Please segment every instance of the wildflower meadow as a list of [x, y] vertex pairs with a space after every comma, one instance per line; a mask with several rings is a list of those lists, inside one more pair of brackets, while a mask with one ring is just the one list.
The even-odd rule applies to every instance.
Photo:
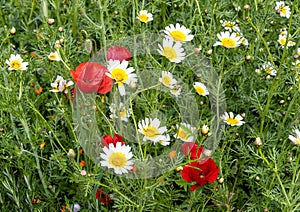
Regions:
[[0, 100], [0, 205], [1, 211], [68, 211], [72, 212], [97, 211], [244, 211], [280, 211], [291, 212], [300, 210], [300, 50], [300, 2], [267, 0], [243, 1], [155, 0], [151, 1], [93, 0], [31, 0], [13, 1], [1, 1], [0, 20], [1, 43]]

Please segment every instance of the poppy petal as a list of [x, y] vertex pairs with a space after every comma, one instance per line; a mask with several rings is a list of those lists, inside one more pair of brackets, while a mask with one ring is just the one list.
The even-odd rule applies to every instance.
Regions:
[[117, 60], [121, 61], [125, 60], [129, 61], [131, 58], [131, 54], [129, 50], [128, 49], [121, 46], [113, 46], [109, 47], [109, 48], [107, 52], [107, 56], [106, 54], [107, 61], [112, 60]]

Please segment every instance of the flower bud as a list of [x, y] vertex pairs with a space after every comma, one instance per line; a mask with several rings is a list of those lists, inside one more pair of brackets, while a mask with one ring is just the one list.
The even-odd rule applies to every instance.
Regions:
[[263, 144], [260, 137], [257, 137], [253, 143], [255, 146], [259, 147], [263, 145]]
[[203, 125], [201, 129], [201, 133], [203, 136], [207, 136], [209, 131], [209, 127], [207, 125]]
[[13, 26], [10, 30], [10, 34], [14, 35], [16, 32], [15, 26], [14, 28]]
[[175, 171], [178, 172], [182, 171], [184, 169], [182, 168], [184, 167], [180, 166], [176, 168]]
[[56, 21], [52, 18], [49, 18], [47, 21], [48, 24], [51, 25]]
[[75, 151], [73, 149], [69, 149], [69, 150], [67, 154], [67, 156], [70, 158], [68, 159], [74, 160], [76, 155]]
[[244, 6], [244, 10], [250, 10], [250, 5], [249, 4], [245, 4]]
[[224, 180], [224, 178], [221, 178], [217, 181], [221, 184], [223, 184]]

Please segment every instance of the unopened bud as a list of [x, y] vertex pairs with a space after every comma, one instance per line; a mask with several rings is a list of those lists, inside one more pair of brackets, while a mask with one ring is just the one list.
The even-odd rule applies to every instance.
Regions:
[[51, 25], [56, 21], [52, 18], [49, 18], [47, 21], [48, 24]]
[[249, 61], [251, 58], [250, 54], [249, 56], [248, 54], [245, 58], [246, 61]]
[[90, 39], [86, 39], [84, 43], [84, 47], [86, 51], [86, 52], [90, 54], [92, 52], [93, 44], [91, 40]]
[[253, 143], [254, 145], [259, 147], [263, 145], [262, 141], [260, 137], [257, 137]]
[[221, 178], [217, 181], [221, 184], [223, 184], [224, 180], [224, 178]]
[[244, 6], [244, 10], [249, 10], [250, 9], [250, 5], [249, 4], [245, 4]]
[[209, 127], [207, 125], [203, 125], [201, 129], [201, 133], [203, 136], [207, 136], [209, 131]]
[[68, 158], [72, 160], [74, 160], [76, 155], [75, 151], [73, 149], [69, 149], [68, 153], [67, 154]]
[[210, 56], [212, 53], [212, 49], [211, 49], [207, 51], [206, 50], [206, 54]]
[[10, 30], [10, 34], [13, 34], [13, 36], [16, 32], [15, 26], [14, 28], [13, 26]]

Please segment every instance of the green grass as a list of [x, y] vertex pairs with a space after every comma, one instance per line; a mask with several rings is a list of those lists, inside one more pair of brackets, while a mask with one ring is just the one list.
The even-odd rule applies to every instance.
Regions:
[[[290, 19], [282, 17], [275, 11], [275, 0], [255, 0], [247, 11], [243, 7], [247, 2], [238, 0], [233, 4], [226, 1], [200, 1], [196, 0], [180, 1], [101, 1], [23, 0], [0, 3], [1, 64], [0, 79], [0, 199], [1, 211], [57, 211], [65, 205], [81, 204], [81, 211], [264, 211], [295, 211], [300, 209], [299, 162], [299, 147], [292, 144], [287, 136], [295, 134], [291, 130], [300, 128], [299, 95], [299, 69], [291, 64], [296, 61], [297, 50], [300, 46], [299, 35], [300, 14], [298, 1], [289, 2], [292, 13]], [[235, 114], [245, 114], [245, 124], [239, 127], [221, 126], [220, 141], [212, 156], [220, 170], [219, 178], [223, 178], [224, 182], [217, 181], [205, 185], [192, 193], [175, 168], [180, 165], [184, 166], [188, 162], [179, 158], [169, 167], [168, 157], [158, 158], [162, 154], [167, 154], [170, 148], [152, 144], [134, 145], [132, 141], [136, 136], [135, 128], [127, 134], [121, 134], [133, 150], [134, 156], [141, 159], [155, 157], [163, 172], [157, 171], [158, 175], [147, 179], [132, 179], [120, 177], [100, 168], [98, 150], [86, 142], [101, 142], [99, 135], [121, 133], [120, 127], [109, 118], [109, 107], [115, 99], [113, 92], [91, 96], [96, 110], [84, 109], [96, 117], [88, 131], [80, 131], [76, 114], [80, 108], [66, 99], [62, 93], [52, 93], [50, 84], [60, 75], [67, 80], [73, 80], [69, 69], [75, 69], [80, 63], [103, 57], [108, 47], [116, 42], [121, 46], [123, 41], [140, 34], [147, 41], [149, 33], [159, 34], [167, 25], [179, 23], [189, 28], [195, 37], [189, 44], [191, 52], [195, 48], [201, 48], [199, 59], [193, 54], [182, 65], [174, 65], [157, 53], [138, 55], [143, 50], [132, 47], [133, 59], [129, 62], [138, 74], [145, 70], [158, 78], [161, 70], [170, 71], [180, 81], [185, 83], [185, 95], [194, 99], [199, 112], [200, 120], [189, 117], [198, 127], [196, 142], [208, 146], [210, 140], [218, 143], [213, 122], [219, 119], [211, 107], [215, 104], [222, 104], [222, 111], [231, 111]], [[175, 126], [180, 123], [183, 113], [173, 97], [157, 89], [150, 89], [145, 85], [138, 84], [136, 92], [127, 100], [133, 111], [130, 121], [132, 126], [147, 116], [153, 117], [160, 116], [174, 140]], [[237, 21], [244, 37], [248, 39], [249, 45], [231, 49], [212, 45], [218, 40], [217, 36], [223, 29], [220, 20]], [[20, 54], [23, 60], [29, 63], [27, 71], [8, 70], [6, 62], [12, 54]], [[192, 84], [196, 81], [208, 82], [212, 83], [209, 97], [201, 97], [195, 93]], [[283, 49], [277, 41], [280, 31], [285, 28], [296, 45]], [[102, 205], [94, 196], [99, 186], [115, 200], [113, 205]], [[264, 70], [259, 76], [254, 70], [261, 69], [264, 62], [271, 62], [278, 74], [274, 77], [268, 77]], [[139, 11], [144, 9], [153, 14], [154, 20], [146, 24], [140, 22], [136, 17]], [[50, 62], [47, 57], [56, 50], [55, 43], [60, 40], [59, 52], [63, 60]], [[207, 137], [201, 135], [200, 130], [204, 124], [208, 124], [212, 135]], [[84, 159], [87, 175], [82, 176], [80, 163]], [[258, 148], [253, 143], [258, 136], [264, 144]], [[67, 153], [72, 149], [77, 153], [74, 158]], [[56, 21], [51, 25], [47, 23], [49, 17]], [[44, 90], [39, 94], [35, 93], [41, 86]], [[154, 78], [143, 83], [156, 83]], [[13, 26], [16, 30], [15, 34], [9, 33]], [[193, 66], [199, 65], [200, 70], [193, 70]], [[240, 6], [242, 10], [236, 11], [235, 6]], [[211, 69], [205, 68], [204, 61]], [[46, 141], [44, 148], [39, 145]], [[212, 88], [222, 88], [224, 92]], [[81, 147], [86, 151], [80, 154]], [[201, 78], [195, 73], [202, 73]], [[186, 108], [193, 106], [189, 103]]]

